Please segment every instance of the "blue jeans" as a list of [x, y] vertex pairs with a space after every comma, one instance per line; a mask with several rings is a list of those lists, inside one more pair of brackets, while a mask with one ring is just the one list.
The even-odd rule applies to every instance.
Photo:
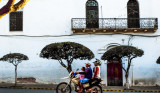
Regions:
[[89, 82], [89, 79], [87, 78], [82, 78], [84, 79], [80, 79], [81, 84], [82, 83], [86, 83]]

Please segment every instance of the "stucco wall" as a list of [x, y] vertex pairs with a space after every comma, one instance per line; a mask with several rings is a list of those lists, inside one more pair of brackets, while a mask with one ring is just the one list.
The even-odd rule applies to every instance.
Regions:
[[[100, 52], [97, 50], [101, 49], [108, 44], [113, 43], [117, 43], [127, 45], [129, 36], [125, 35], [76, 35], [74, 36], [53, 37], [4, 37], [0, 37], [1, 48], [0, 49], [0, 57], [8, 53], [20, 52], [28, 56], [29, 57], [29, 61], [23, 62], [19, 64], [18, 71], [18, 77], [35, 77], [37, 80], [37, 82], [44, 83], [57, 83], [64, 80], [59, 79], [66, 76], [68, 75], [68, 74], [67, 70], [62, 67], [56, 60], [50, 60], [39, 58], [39, 54], [42, 48], [47, 45], [51, 43], [58, 42], [70, 41], [71, 42], [76, 42], [84, 45], [91, 49], [95, 55], [95, 58], [100, 58], [102, 54], [97, 54]], [[131, 41], [131, 44], [136, 47], [144, 50], [144, 55], [141, 57], [137, 58], [133, 60], [133, 74], [134, 80], [141, 79], [155, 78], [159, 78], [160, 77], [155, 74], [158, 73], [160, 66], [157, 65], [156, 62], [157, 59], [160, 54], [158, 51], [160, 51], [159, 47], [160, 45], [160, 39], [159, 37], [155, 38], [141, 37], [133, 37]], [[8, 63], [0, 62], [0, 80], [6, 82], [13, 82], [14, 80], [14, 67], [13, 65]], [[107, 71], [106, 72], [107, 66], [105, 63], [107, 62], [103, 61], [101, 68], [103, 83], [107, 83], [106, 79]], [[72, 65], [74, 70], [78, 68], [81, 68], [87, 60], [86, 61], [74, 60], [73, 64]], [[130, 76], [132, 73], [132, 67], [130, 71]], [[94, 59], [88, 62], [92, 62], [96, 59]], [[124, 39], [124, 42], [122, 42], [122, 39]], [[92, 66], [93, 68], [93, 63]]]
[[[87, 0], [30, 0], [24, 8], [23, 10], [24, 12], [23, 21], [24, 19], [24, 28], [23, 32], [9, 32], [9, 16], [8, 14], [3, 17], [0, 22], [0, 27], [1, 29], [0, 34], [7, 35], [33, 35], [68, 35], [72, 34], [71, 29], [71, 19], [74, 18], [85, 18], [85, 4]], [[105, 0], [98, 0], [99, 6], [99, 17], [108, 18], [127, 18], [127, 4], [128, 0], [109, 0], [111, 1]], [[160, 13], [158, 9], [160, 2], [159, 0], [137, 0], [139, 1], [140, 13], [140, 17], [143, 18], [153, 18], [157, 17], [158, 18], [160, 17]], [[3, 0], [0, 4], [2, 6], [6, 4], [7, 0]], [[157, 32], [153, 34], [159, 34], [158, 30]], [[18, 1], [20, 0], [15, 0]]]
[[[111, 43], [117, 43], [127, 45], [128, 43], [129, 35], [100, 35], [96, 34], [84, 35], [72, 35], [71, 29], [71, 18], [85, 18], [85, 4], [87, 0], [30, 0], [27, 4], [23, 10], [24, 16], [23, 15], [24, 25], [23, 24], [24, 29], [23, 32], [9, 32], [9, 15], [4, 16], [0, 21], [0, 35], [8, 35], [6, 36], [0, 36], [0, 44], [1, 42], [0, 51], [0, 57], [6, 54], [10, 53], [19, 52], [24, 54], [28, 56], [30, 60], [19, 64], [18, 71], [18, 77], [35, 77], [37, 80], [37, 82], [46, 83], [57, 83], [63, 80], [58, 79], [67, 76], [68, 72], [55, 60], [50, 60], [39, 58], [39, 54], [42, 48], [50, 43], [67, 41], [76, 42], [84, 45], [91, 49], [94, 53], [96, 58], [100, 58], [102, 54], [98, 54], [99, 52], [98, 50]], [[141, 58], [137, 58], [133, 60], [133, 74], [134, 80], [153, 78], [159, 78], [159, 72], [158, 71], [160, 67], [155, 63], [157, 59], [160, 54], [160, 41], [160, 37], [146, 37], [136, 36], [132, 38], [131, 43], [134, 46], [140, 48], [144, 50], [144, 54]], [[128, 0], [98, 0], [99, 4], [99, 17], [108, 18], [127, 18], [127, 10], [126, 5]], [[140, 10], [140, 18], [150, 18], [155, 17], [160, 18], [160, 12], [158, 11], [160, 2], [159, 0], [139, 0]], [[14, 82], [14, 66], [8, 63], [0, 62], [0, 81], [7, 82]], [[106, 62], [102, 61], [103, 63], [101, 68], [102, 70], [102, 79], [104, 79], [103, 83], [107, 83], [106, 78], [107, 72]], [[86, 61], [74, 60], [73, 65], [73, 69], [79, 68], [84, 65]], [[50, 35], [53, 37], [36, 37], [14, 36], [15, 35], [22, 35], [37, 36]], [[140, 33], [146, 35], [160, 35], [159, 28], [158, 31], [154, 33]], [[7, 1], [1, 0], [0, 6], [5, 5]], [[72, 36], [61, 36], [63, 35], [70, 35]], [[135, 34], [141, 35], [138, 33], [130, 33]], [[96, 59], [94, 59], [89, 62], [92, 62]], [[102, 7], [102, 13], [101, 10], [101, 5]], [[130, 73], [132, 73], [132, 68]], [[121, 40], [124, 39], [124, 42]]]

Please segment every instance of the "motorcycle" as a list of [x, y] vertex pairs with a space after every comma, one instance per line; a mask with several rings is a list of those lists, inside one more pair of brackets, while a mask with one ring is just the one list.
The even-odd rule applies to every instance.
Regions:
[[[69, 82], [62, 82], [57, 85], [56, 89], [56, 93], [71, 93], [72, 89], [71, 86], [73, 85], [74, 90], [77, 92], [79, 91], [78, 81], [76, 75], [73, 74], [73, 72], [70, 72], [69, 76], [61, 79], [69, 79]], [[100, 84], [100, 82], [103, 80], [99, 79], [93, 79], [88, 82], [83, 84], [83, 92], [81, 93], [89, 93], [87, 92], [92, 93], [102, 93], [102, 88]], [[78, 69], [77, 70], [78, 72]]]

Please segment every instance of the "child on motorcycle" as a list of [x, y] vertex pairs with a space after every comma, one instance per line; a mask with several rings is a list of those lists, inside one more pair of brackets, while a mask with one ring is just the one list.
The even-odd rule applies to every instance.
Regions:
[[[84, 78], [85, 78], [85, 74], [79, 74], [79, 78], [80, 80]], [[85, 67], [82, 67], [81, 70], [81, 72], [85, 72]]]
[[[71, 80], [78, 85], [79, 85], [79, 81], [84, 78], [85, 78], [85, 74], [79, 74], [79, 76]], [[84, 73], [85, 69], [85, 67], [82, 67], [81, 70], [82, 73]], [[77, 74], [73, 72], [73, 75], [75, 75]]]
[[[73, 79], [72, 81], [76, 83], [77, 85], [78, 83], [78, 82], [85, 78], [85, 74], [79, 74], [79, 77]], [[83, 67], [82, 66], [81, 71], [80, 73], [84, 73], [85, 71], [85, 67]], [[75, 74], [73, 71], [73, 75], [76, 75], [76, 71]]]
[[[81, 84], [84, 78], [85, 78], [85, 74], [79, 74], [79, 83], [78, 81], [79, 88], [79, 92], [82, 92], [83, 86], [82, 84]], [[85, 71], [85, 67], [82, 67], [81, 70], [82, 73], [86, 72]]]

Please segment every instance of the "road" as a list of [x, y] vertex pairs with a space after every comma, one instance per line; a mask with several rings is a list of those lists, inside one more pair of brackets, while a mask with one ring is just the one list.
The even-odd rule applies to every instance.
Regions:
[[[36, 90], [22, 89], [6, 89], [0, 88], [0, 93], [56, 93], [55, 90]], [[140, 93], [138, 92], [119, 92], [122, 93]], [[119, 93], [117, 92], [102, 92], [105, 93]], [[77, 92], [73, 92], [71, 93], [75, 93]], [[147, 93], [149, 93], [148, 91]], [[152, 91], [152, 93], [153, 93], [153, 92]]]

